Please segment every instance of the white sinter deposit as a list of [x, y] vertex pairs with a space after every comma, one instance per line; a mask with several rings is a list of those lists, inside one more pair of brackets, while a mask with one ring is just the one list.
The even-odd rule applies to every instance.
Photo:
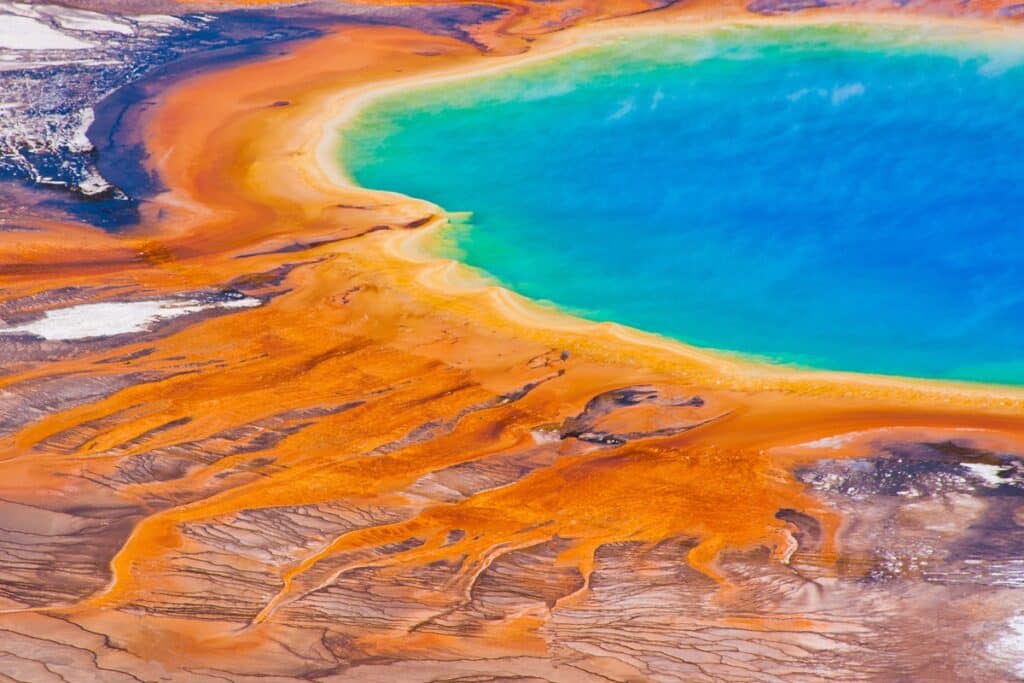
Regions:
[[252, 296], [218, 301], [178, 300], [171, 299], [139, 301], [91, 303], [46, 311], [42, 318], [25, 323], [0, 328], [0, 335], [29, 334], [49, 340], [75, 340], [142, 332], [159, 322], [212, 309], [248, 308], [261, 305], [261, 301]]
[[79, 50], [93, 47], [93, 43], [82, 40], [58, 31], [42, 21], [28, 17], [7, 15], [0, 18], [0, 47], [15, 50]]
[[31, 3], [0, 0], [0, 177], [20, 177], [37, 184], [68, 187], [84, 195], [119, 194], [101, 175], [90, 155], [93, 146], [85, 134], [95, 119], [92, 107], [115, 88], [138, 77], [150, 61], [157, 63], [167, 55], [161, 55], [161, 46], [173, 36], [203, 23], [194, 16], [191, 24], [177, 17], [161, 15], [105, 14], [47, 3]]

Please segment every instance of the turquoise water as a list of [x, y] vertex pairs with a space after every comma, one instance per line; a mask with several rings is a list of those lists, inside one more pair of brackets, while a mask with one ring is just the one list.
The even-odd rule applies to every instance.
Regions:
[[1024, 66], [1012, 48], [930, 41], [896, 31], [736, 28], [695, 36], [636, 37], [511, 71], [389, 96], [367, 107], [344, 137], [341, 158], [359, 184], [428, 199], [453, 212], [472, 211], [471, 220], [449, 231], [446, 250], [526, 296], [549, 301], [588, 318], [622, 323], [702, 346], [810, 367], [926, 377], [1024, 384]]

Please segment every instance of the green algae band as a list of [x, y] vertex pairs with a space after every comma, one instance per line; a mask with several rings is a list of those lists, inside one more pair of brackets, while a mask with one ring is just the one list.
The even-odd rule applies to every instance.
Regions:
[[533, 66], [385, 97], [366, 108], [343, 138], [342, 161], [360, 184], [428, 199], [452, 211], [472, 211], [472, 221], [449, 232], [449, 252], [524, 295], [552, 302], [592, 320], [612, 320], [702, 346], [811, 367], [936, 378], [1024, 384], [1024, 70], [1019, 49], [922, 35], [896, 29], [729, 29], [696, 35], [645, 35], [600, 45]]

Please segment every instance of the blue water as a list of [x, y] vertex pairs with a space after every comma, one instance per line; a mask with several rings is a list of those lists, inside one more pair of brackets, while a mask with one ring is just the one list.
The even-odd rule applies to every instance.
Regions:
[[444, 249], [526, 296], [549, 301], [590, 319], [615, 321], [694, 344], [803, 366], [914, 376], [1024, 384], [1024, 60], [1012, 49], [866, 29], [729, 29], [699, 36], [631, 38], [515, 71], [389, 96], [366, 109], [343, 139], [341, 158], [360, 184], [428, 199], [453, 212], [472, 211], [471, 220], [450, 230]]

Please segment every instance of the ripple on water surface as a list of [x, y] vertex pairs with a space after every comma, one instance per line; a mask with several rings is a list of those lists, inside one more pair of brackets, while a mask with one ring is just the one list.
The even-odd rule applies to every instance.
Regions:
[[471, 221], [448, 231], [443, 249], [527, 296], [544, 299], [591, 319], [615, 321], [698, 345], [807, 366], [878, 373], [1024, 384], [1024, 117], [1024, 49], [964, 37], [923, 35], [921, 29], [729, 29], [690, 35], [637, 35], [527, 67], [384, 97], [364, 110], [344, 137], [342, 159], [359, 183], [432, 200], [448, 210], [473, 212]]

